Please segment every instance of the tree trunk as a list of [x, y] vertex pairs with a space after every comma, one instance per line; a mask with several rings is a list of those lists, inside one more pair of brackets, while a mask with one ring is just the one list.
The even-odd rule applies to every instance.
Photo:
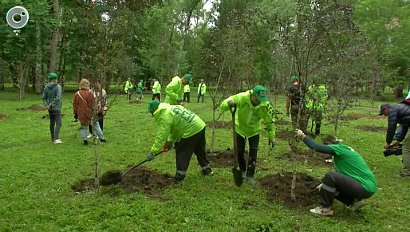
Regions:
[[40, 94], [42, 92], [43, 88], [43, 84], [42, 65], [42, 59], [41, 40], [41, 29], [38, 20], [36, 20], [36, 57], [35, 76], [35, 92], [36, 94]]
[[54, 14], [56, 21], [56, 26], [55, 26], [52, 38], [50, 42], [50, 55], [49, 72], [56, 72], [57, 66], [58, 63], [59, 65], [58, 44], [61, 38], [60, 26], [61, 20], [61, 11], [59, 5], [59, 0], [54, 0], [54, 5], [53, 3], [54, 10]]
[[395, 97], [398, 98], [403, 98], [403, 86], [402, 84], [398, 84], [395, 86], [394, 93]]

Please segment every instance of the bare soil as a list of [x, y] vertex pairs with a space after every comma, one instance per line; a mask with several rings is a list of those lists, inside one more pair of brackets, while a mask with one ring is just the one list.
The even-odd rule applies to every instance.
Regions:
[[275, 124], [278, 125], [291, 125], [292, 123], [290, 121], [282, 120], [276, 120]]
[[[177, 183], [176, 182], [173, 177], [168, 174], [162, 174], [152, 170], [146, 168], [141, 166], [132, 170], [122, 177], [122, 181], [118, 185], [124, 189], [124, 190], [130, 193], [136, 192], [140, 192], [152, 197], [159, 197], [161, 194], [161, 190], [173, 185]], [[94, 189], [96, 188], [95, 184], [94, 179], [86, 179], [80, 181], [72, 186], [73, 191], [77, 192], [81, 192]]]
[[1, 114], [0, 112], [0, 120], [4, 120], [8, 118], [8, 116], [4, 114]]
[[[233, 167], [234, 158], [233, 155], [233, 150], [229, 149], [225, 150], [227, 151], [214, 151], [213, 153], [207, 152], [207, 156], [209, 161], [212, 168], [229, 168]], [[259, 163], [263, 162], [266, 158], [258, 158], [257, 161]], [[248, 151], [245, 150], [245, 160], [247, 160], [248, 155]]]
[[142, 104], [143, 102], [144, 101], [136, 100], [131, 100], [130, 99], [129, 104]]
[[315, 152], [311, 150], [297, 150], [295, 151], [289, 152], [277, 157], [279, 159], [284, 159], [292, 161], [294, 160], [299, 163], [306, 163], [314, 165], [323, 166], [328, 166], [330, 167], [334, 164], [330, 162], [327, 162], [327, 160], [331, 159], [331, 155]]
[[310, 206], [318, 204], [319, 198], [319, 194], [316, 188], [321, 182], [306, 174], [302, 173], [296, 173], [296, 182], [294, 191], [295, 197], [294, 201], [291, 197], [291, 188], [293, 176], [293, 172], [287, 172], [283, 173], [279, 173], [274, 175], [269, 175], [264, 177], [259, 180], [260, 185], [266, 192], [268, 201], [279, 201], [283, 202], [284, 206], [290, 208], [295, 208], [304, 209]]
[[24, 110], [39, 111], [43, 111], [47, 110], [47, 107], [40, 105], [33, 105], [29, 107], [16, 108], [18, 109], [15, 110], [20, 111]]
[[386, 128], [385, 127], [377, 126], [361, 125], [357, 126], [356, 127], [356, 128], [363, 131], [374, 132], [386, 132]]
[[[223, 121], [215, 121], [215, 128], [220, 129], [218, 128], [225, 129], [232, 129], [232, 123], [230, 120], [229, 122]], [[206, 123], [207, 126], [211, 128], [213, 127], [213, 123], [214, 122], [210, 121]]]
[[295, 138], [295, 132], [288, 130], [280, 130], [276, 132], [276, 138], [283, 140], [289, 141], [290, 140]]

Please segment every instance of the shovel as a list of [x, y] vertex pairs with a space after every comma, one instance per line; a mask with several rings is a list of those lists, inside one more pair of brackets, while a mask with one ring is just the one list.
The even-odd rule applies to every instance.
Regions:
[[[137, 164], [132, 166], [122, 173], [121, 171], [108, 171], [101, 176], [100, 184], [103, 186], [106, 186], [116, 184], [122, 181], [123, 178], [126, 174], [150, 160], [146, 159], [141, 162]], [[165, 151], [163, 150], [162, 150], [156, 154], [154, 154], [154, 157]]]
[[242, 171], [240, 169], [238, 164], [237, 151], [237, 137], [235, 127], [235, 118], [236, 106], [232, 107], [231, 106], [232, 119], [233, 137], [233, 143], [234, 147], [233, 151], [234, 161], [234, 165], [232, 169], [235, 185], [239, 187], [242, 185], [243, 181]]

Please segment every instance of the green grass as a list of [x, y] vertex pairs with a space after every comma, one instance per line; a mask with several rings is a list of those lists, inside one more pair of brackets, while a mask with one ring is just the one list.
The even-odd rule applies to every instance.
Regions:
[[[57, 146], [52, 144], [49, 138], [48, 119], [40, 118], [48, 112], [17, 111], [18, 108], [41, 104], [40, 96], [27, 94], [26, 99], [20, 102], [17, 93], [0, 93], [0, 114], [5, 114], [9, 118], [0, 121], [0, 133], [1, 137], [0, 150], [0, 231], [406, 231], [408, 227], [405, 222], [410, 219], [410, 197], [408, 193], [410, 181], [398, 179], [392, 176], [401, 169], [400, 157], [383, 158], [384, 133], [364, 132], [355, 128], [359, 125], [387, 126], [386, 118], [376, 116], [379, 102], [361, 101], [366, 107], [351, 109], [348, 113], [364, 114], [369, 116], [340, 125], [339, 134], [342, 139], [362, 154], [376, 176], [379, 188], [377, 193], [368, 200], [368, 205], [357, 213], [348, 212], [339, 202], [335, 202], [335, 216], [331, 218], [316, 217], [303, 210], [293, 210], [285, 208], [280, 202], [268, 202], [262, 189], [245, 184], [240, 188], [235, 187], [229, 168], [214, 168], [215, 175], [211, 177], [201, 177], [196, 159], [192, 159], [186, 180], [181, 184], [163, 191], [163, 199], [154, 199], [139, 193], [129, 194], [118, 188], [102, 188], [97, 191], [80, 194], [75, 194], [71, 189], [71, 185], [80, 180], [93, 177], [93, 146], [84, 147], [79, 137], [79, 124], [72, 122], [71, 93], [63, 94], [63, 125], [60, 136], [64, 144]], [[149, 94], [142, 105], [132, 105], [126, 104], [125, 96], [119, 96], [106, 116], [104, 133], [109, 143], [98, 146], [101, 173], [114, 169], [124, 169], [129, 164], [144, 160], [155, 138], [156, 125], [152, 117], [146, 111]], [[259, 157], [266, 158], [266, 162], [259, 162], [257, 168], [256, 179], [282, 171], [292, 171], [292, 164], [284, 160], [279, 160], [274, 157], [288, 151], [287, 141], [278, 140], [278, 145], [271, 154], [268, 150], [266, 134], [262, 133], [260, 144]], [[173, 151], [159, 156], [154, 161], [144, 164], [149, 168], [164, 173], [175, 174], [175, 155]], [[200, 104], [192, 103], [187, 106], [206, 121], [211, 121], [211, 107], [208, 103]], [[231, 130], [218, 130], [216, 148], [221, 150], [231, 146]], [[328, 168], [298, 164], [297, 170], [318, 178], [322, 177]], [[279, 97], [276, 102], [279, 110], [284, 107], [284, 97]], [[323, 133], [332, 133], [332, 125], [322, 125]], [[208, 145], [210, 140], [211, 131], [208, 127], [207, 133]], [[229, 115], [225, 115], [225, 120], [230, 121]]]

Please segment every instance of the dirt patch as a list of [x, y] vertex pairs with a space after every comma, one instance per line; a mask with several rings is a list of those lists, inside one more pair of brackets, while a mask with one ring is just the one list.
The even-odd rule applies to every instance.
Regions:
[[8, 118], [8, 116], [4, 114], [1, 114], [0, 112], [0, 120], [4, 120]]
[[131, 100], [130, 99], [129, 104], [142, 104], [143, 102], [144, 101], [136, 100]]
[[295, 137], [295, 132], [288, 130], [280, 130], [282, 131], [277, 131], [276, 134], [276, 138], [283, 140], [289, 141], [290, 140], [294, 139]]
[[47, 110], [47, 107], [45, 106], [37, 105], [33, 105], [29, 107], [26, 107], [18, 108], [15, 110], [20, 111], [25, 110], [38, 111], [42, 111]]
[[311, 150], [297, 150], [295, 151], [286, 153], [282, 155], [277, 157], [279, 159], [285, 159], [291, 161], [295, 160], [296, 162], [301, 163], [306, 163], [314, 165], [327, 166], [331, 166], [334, 164], [329, 160], [331, 159], [331, 155], [315, 152]]
[[376, 132], [386, 132], [386, 128], [385, 127], [377, 126], [360, 125], [358, 126], [356, 126], [356, 128], [363, 131]]
[[[162, 174], [151, 170], [144, 167], [139, 167], [132, 170], [122, 177], [122, 180], [119, 185], [129, 193], [137, 192], [141, 192], [149, 196], [154, 197], [159, 197], [161, 194], [161, 190], [170, 186], [176, 184], [174, 178], [168, 174]], [[87, 179], [80, 181], [72, 186], [73, 191], [77, 192], [81, 192], [94, 189], [96, 188], [95, 184], [94, 179]]]
[[[40, 117], [43, 119], [49, 119], [49, 114], [47, 114]], [[64, 117], [64, 114], [61, 114], [61, 117]]]
[[282, 201], [286, 207], [293, 208], [298, 208], [303, 209], [313, 205], [317, 204], [319, 200], [319, 196], [318, 192], [315, 188], [322, 182], [313, 178], [303, 173], [296, 173], [296, 182], [294, 191], [295, 197], [294, 201], [291, 197], [291, 188], [293, 176], [293, 173], [289, 172], [280, 173], [273, 175], [266, 176], [260, 179], [259, 182], [262, 188], [266, 191], [268, 201]]
[[280, 120], [276, 120], [275, 124], [278, 125], [291, 125], [292, 123], [290, 121]]
[[[233, 154], [233, 150], [229, 149], [225, 150], [227, 151], [214, 151], [213, 153], [207, 152], [207, 156], [209, 161], [212, 168], [229, 168], [233, 167], [233, 158], [234, 160]], [[258, 158], [256, 163], [260, 163], [264, 162], [265, 158]], [[248, 156], [248, 152], [246, 149], [245, 151], [245, 159], [246, 161]]]
[[[225, 121], [215, 121], [215, 128], [230, 129], [232, 128], [232, 123], [231, 121], [227, 122]], [[213, 127], [213, 123], [214, 122], [210, 121], [206, 123], [207, 126], [211, 128]]]

